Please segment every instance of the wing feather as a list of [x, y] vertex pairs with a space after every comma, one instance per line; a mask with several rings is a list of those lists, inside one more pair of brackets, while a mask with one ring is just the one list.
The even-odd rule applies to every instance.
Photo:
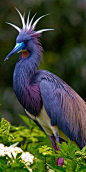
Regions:
[[40, 90], [44, 106], [47, 112], [47, 113], [51, 119], [51, 125], [55, 126], [57, 125], [59, 129], [63, 131], [69, 138], [77, 143], [81, 148], [85, 145], [86, 139], [86, 103], [74, 90], [63, 81], [59, 78], [54, 75], [48, 75], [48, 76], [42, 79], [40, 83]]

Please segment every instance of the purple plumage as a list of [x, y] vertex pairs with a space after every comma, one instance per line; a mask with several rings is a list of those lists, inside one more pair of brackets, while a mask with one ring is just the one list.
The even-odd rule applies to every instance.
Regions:
[[[77, 145], [81, 148], [85, 145], [86, 141], [86, 103], [74, 90], [58, 77], [51, 73], [47, 71], [42, 70], [38, 70], [38, 67], [40, 63], [40, 61], [42, 57], [42, 48], [38, 39], [40, 37], [41, 33], [45, 31], [51, 30], [53, 29], [44, 29], [37, 31], [35, 31], [35, 27], [38, 22], [43, 16], [39, 18], [32, 24], [35, 14], [29, 23], [29, 14], [28, 17], [26, 25], [24, 19], [24, 18], [18, 10], [17, 10], [19, 14], [22, 21], [23, 27], [22, 29], [21, 29], [13, 24], [9, 23], [7, 23], [13, 26], [13, 27], [19, 31], [19, 35], [17, 37], [16, 41], [16, 45], [13, 50], [9, 53], [5, 60], [7, 60], [10, 56], [19, 51], [20, 53], [19, 61], [17, 63], [15, 67], [13, 78], [13, 84], [14, 90], [19, 101], [24, 108], [26, 112], [29, 116], [31, 118], [48, 134], [51, 140], [52, 144], [55, 149], [59, 151], [59, 149], [57, 145], [56, 147], [54, 140], [59, 143], [59, 137], [67, 141], [69, 137], [72, 141], [73, 141], [77, 143]], [[63, 158], [59, 158], [56, 163], [61, 166], [63, 165]]]
[[[31, 59], [23, 58], [23, 60], [20, 53], [20, 59], [16, 65], [14, 72], [13, 78], [13, 82], [14, 90], [19, 101], [25, 109], [31, 113], [32, 114], [36, 116], [37, 116], [37, 113], [38, 115], [40, 111], [42, 106], [42, 101], [40, 92], [39, 87], [37, 83], [35, 84], [33, 84], [31, 80], [32, 80], [32, 76], [34, 76], [36, 72], [37, 69], [37, 56], [36, 59], [34, 54], [30, 57], [29, 58]], [[36, 63], [33, 62], [35, 62], [36, 60]], [[39, 60], [39, 57], [38, 58]], [[39, 61], [38, 62], [39, 64]], [[33, 64], [35, 65], [32, 65]]]

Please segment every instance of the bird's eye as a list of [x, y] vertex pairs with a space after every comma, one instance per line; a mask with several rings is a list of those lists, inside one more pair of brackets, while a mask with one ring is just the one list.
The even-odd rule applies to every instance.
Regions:
[[27, 45], [27, 41], [23, 42], [26, 44], [24, 45]]

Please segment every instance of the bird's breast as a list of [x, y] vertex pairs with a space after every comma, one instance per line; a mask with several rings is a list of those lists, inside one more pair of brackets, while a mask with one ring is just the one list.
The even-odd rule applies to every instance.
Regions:
[[44, 107], [45, 106], [43, 106], [38, 116], [36, 117], [28, 112], [29, 111], [25, 110], [28, 116], [32, 119], [37, 121], [41, 126], [47, 135], [52, 136], [53, 134], [55, 137], [57, 132], [59, 136], [60, 137], [65, 140], [68, 141], [68, 139], [66, 135], [60, 130], [59, 130], [58, 126], [53, 126], [51, 125], [51, 121]]

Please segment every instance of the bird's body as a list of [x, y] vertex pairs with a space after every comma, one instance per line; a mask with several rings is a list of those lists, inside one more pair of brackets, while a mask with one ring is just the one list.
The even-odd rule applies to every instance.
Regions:
[[29, 117], [35, 121], [49, 136], [52, 142], [52, 139], [53, 135], [57, 142], [59, 142], [59, 137], [63, 138], [64, 140], [68, 140], [68, 138], [77, 143], [77, 145], [82, 149], [86, 142], [86, 102], [69, 86], [62, 80], [60, 78], [53, 74], [47, 71], [43, 70], [38, 70], [38, 69], [42, 55], [42, 49], [38, 39], [39, 34], [46, 30], [46, 29], [35, 32], [34, 30], [36, 22], [31, 27], [31, 24], [29, 24], [28, 28], [25, 26], [24, 21], [24, 17], [21, 17], [21, 15], [19, 11], [18, 12], [22, 20], [23, 25], [23, 29], [18, 28], [12, 24], [11, 25], [16, 28], [19, 32], [19, 34], [16, 40], [17, 44], [13, 50], [9, 54], [6, 59], [7, 59], [13, 54], [16, 52], [20, 51], [20, 57], [15, 67], [13, 78], [13, 82], [14, 90], [19, 101], [24, 108]]
[[[47, 71], [43, 70], [37, 70], [35, 65], [34, 75], [33, 73], [33, 69], [29, 71], [29, 66], [28, 68], [29, 61], [28, 59], [28, 63], [26, 59], [23, 59], [22, 65], [26, 66], [22, 68], [21, 64], [21, 60], [18, 62], [15, 68], [14, 73], [14, 80], [13, 78], [14, 84], [14, 89], [17, 97], [20, 103], [21, 103], [29, 117], [34, 120], [37, 121], [48, 135], [54, 135], [58, 132], [59, 136], [65, 140], [69, 138], [73, 141], [75, 141], [79, 146], [81, 148], [85, 145], [86, 139], [86, 103], [74, 90], [58, 77], [51, 73]], [[24, 61], [26, 60], [26, 65]], [[19, 70], [19, 66], [20, 64], [20, 68]]]

